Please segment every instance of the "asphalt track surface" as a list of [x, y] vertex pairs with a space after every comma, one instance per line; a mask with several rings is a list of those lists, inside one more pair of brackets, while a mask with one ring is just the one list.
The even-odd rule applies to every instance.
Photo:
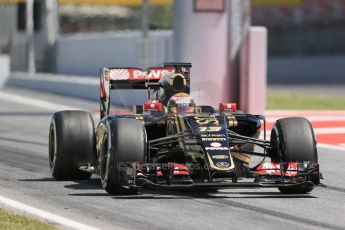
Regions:
[[[54, 108], [79, 108], [87, 110], [93, 110], [98, 108], [98, 103], [48, 94], [16, 89], [5, 88], [0, 91], [0, 195], [23, 203], [100, 229], [266, 229], [345, 229], [345, 151], [319, 148], [319, 160], [324, 178], [323, 182], [324, 186], [318, 187], [308, 195], [282, 195], [275, 189], [251, 189], [221, 190], [217, 193], [163, 193], [152, 191], [146, 191], [142, 194], [134, 196], [110, 196], [101, 187], [99, 180], [95, 175], [89, 182], [75, 182], [71, 181], [57, 182], [52, 179], [48, 165], [48, 132], [49, 124]], [[19, 97], [9, 97], [14, 94]], [[27, 100], [19, 101], [21, 97]]]

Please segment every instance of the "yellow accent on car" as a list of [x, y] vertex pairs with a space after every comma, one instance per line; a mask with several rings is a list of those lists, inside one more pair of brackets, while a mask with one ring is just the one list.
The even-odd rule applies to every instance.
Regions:
[[[143, 0], [59, 0], [59, 3], [62, 4], [98, 4], [113, 5], [117, 5], [136, 6], [140, 6], [143, 4]], [[155, 6], [172, 6], [172, 4], [173, 0], [150, 0], [149, 3], [150, 5]]]
[[26, 1], [24, 0], [0, 0], [0, 4], [10, 4], [23, 3]]

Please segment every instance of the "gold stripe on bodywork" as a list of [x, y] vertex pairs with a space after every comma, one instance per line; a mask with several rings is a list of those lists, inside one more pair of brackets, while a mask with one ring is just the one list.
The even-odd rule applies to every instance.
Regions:
[[[177, 133], [180, 133], [186, 130], [186, 126], [185, 126], [183, 117], [179, 115], [175, 114], [175, 120], [177, 129]], [[179, 139], [179, 143], [181, 148], [185, 148], [185, 145], [183, 139]]]
[[235, 116], [231, 115], [227, 115], [228, 125], [228, 127], [233, 127], [238, 126], [238, 122]]
[[251, 159], [251, 155], [242, 153], [231, 152], [233, 153], [231, 155], [235, 158], [247, 164], [249, 164], [249, 163]]
[[178, 116], [179, 118], [180, 123], [181, 127], [181, 131], [183, 132], [186, 131], [186, 127], [185, 122], [183, 118], [184, 117], [180, 115]]

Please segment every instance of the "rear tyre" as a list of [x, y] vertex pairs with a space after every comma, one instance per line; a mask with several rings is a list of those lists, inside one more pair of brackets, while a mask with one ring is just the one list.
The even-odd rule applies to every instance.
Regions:
[[116, 119], [109, 121], [107, 125], [108, 133], [107, 144], [106, 142], [107, 148], [100, 152], [100, 163], [101, 179], [103, 188], [110, 194], [116, 195], [121, 194], [134, 194], [138, 192], [135, 190], [129, 190], [122, 187], [124, 183], [122, 181], [125, 168], [127, 162], [144, 162], [146, 153], [147, 138], [144, 126], [137, 120], [129, 118], [116, 118]]
[[[273, 162], [280, 162], [303, 161], [311, 161], [318, 162], [318, 157], [316, 145], [316, 141], [313, 129], [310, 123], [306, 118], [295, 117], [293, 118], [285, 118], [277, 120], [272, 130], [271, 135], [271, 144], [273, 148], [269, 153], [271, 158]], [[289, 193], [300, 194], [307, 193], [313, 190], [313, 186], [302, 186], [298, 187], [283, 187], [279, 188], [280, 192], [285, 193]], [[311, 181], [315, 184], [319, 184], [319, 178], [318, 174], [312, 176]]]
[[95, 155], [95, 140], [93, 119], [89, 113], [82, 111], [61, 111], [54, 114], [51, 121], [49, 135], [49, 163], [52, 175], [57, 180], [89, 180], [91, 173], [79, 170], [79, 166], [86, 166], [91, 163], [93, 158]]

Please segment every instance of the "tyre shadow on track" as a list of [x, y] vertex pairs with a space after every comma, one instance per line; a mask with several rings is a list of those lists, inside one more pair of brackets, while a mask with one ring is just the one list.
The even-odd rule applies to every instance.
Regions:
[[343, 187], [334, 186], [332, 185], [322, 184], [320, 187], [323, 189], [334, 191], [342, 193], [345, 193], [345, 188]]
[[[82, 189], [80, 190], [87, 189], [102, 189], [101, 182], [96, 178], [91, 178], [90, 180], [86, 181], [72, 181], [75, 183], [63, 186], [66, 188], [73, 189]], [[58, 181], [51, 177], [44, 177], [42, 178], [38, 178], [24, 179], [20, 179], [17, 181], [32, 182], [68, 182], [67, 180], [65, 181]]]
[[[165, 199], [225, 199], [229, 198], [246, 199], [250, 199], [257, 198], [255, 199], [294, 198], [292, 199], [301, 198], [318, 198], [309, 194], [303, 194], [299, 195], [293, 194], [281, 194], [280, 192], [250, 191], [246, 192], [230, 191], [206, 192], [194, 191], [165, 191], [151, 190], [145, 189], [137, 195], [116, 195], [116, 196], [108, 194], [102, 189], [102, 186], [99, 178], [92, 178], [87, 181], [75, 181], [71, 184], [65, 185], [64, 187], [69, 189], [76, 190], [85, 190], [85, 192], [67, 194], [70, 196], [91, 197], [102, 196], [106, 196], [111, 197], [114, 199], [158, 199], [156, 200]], [[57, 180], [47, 177], [46, 178], [28, 179], [22, 179], [18, 181], [35, 182], [52, 182]], [[86, 192], [91, 190], [95, 190], [95, 192]], [[101, 192], [96, 192], [97, 189]]]
[[167, 191], [162, 191], [144, 190], [143, 192], [136, 195], [116, 195], [116, 196], [105, 193], [107, 192], [97, 193], [73, 193], [68, 195], [73, 196], [108, 196], [114, 199], [122, 199], [127, 200], [125, 199], [131, 200], [136, 199], [151, 200], [158, 199], [156, 200], [181, 199], [227, 199], [231, 198], [244, 199], [254, 199], [252, 198], [261, 199], [272, 199], [277, 198], [281, 199], [312, 198], [317, 198], [317, 197], [307, 194], [298, 195], [294, 194], [290, 195], [282, 194], [278, 192], [226, 192], [227, 193], [221, 192], [214, 192], [210, 193], [206, 192], [189, 192]]
[[93, 189], [97, 190], [98, 189], [102, 189], [102, 187], [100, 179], [96, 178], [91, 178], [90, 180], [86, 181], [74, 181], [74, 183], [73, 184], [65, 185], [64, 187], [66, 188], [78, 190], [89, 190]]
[[53, 178], [38, 178], [36, 179], [20, 179], [17, 181], [32, 182], [48, 182], [57, 181]]
[[268, 199], [277, 198], [318, 198], [307, 194], [299, 195], [289, 195], [281, 194], [278, 192], [266, 193], [268, 192], [247, 192], [243, 193], [239, 192], [227, 193], [219, 193], [211, 192], [213, 193], [201, 192], [180, 192], [150, 191], [150, 194], [144, 193], [142, 195], [134, 196], [116, 196], [112, 198], [117, 199], [225, 199], [234, 198], [245, 199], [250, 198], [265, 199], [270, 198]]
[[[292, 199], [301, 198], [319, 198], [310, 194], [283, 194], [277, 191], [278, 192], [260, 192], [254, 191], [252, 192], [219, 192], [219, 194], [224, 195], [224, 194], [233, 195], [233, 199], [234, 198], [271, 198], [269, 199], [276, 198], [294, 198]], [[234, 196], [235, 195], [243, 195], [241, 196]], [[229, 195], [228, 198], [231, 198]]]
[[[91, 178], [90, 180], [86, 181], [73, 181], [73, 183], [73, 184], [64, 185], [65, 188], [79, 190], [92, 190], [90, 189], [99, 190], [103, 190], [102, 187], [100, 180], [96, 178]], [[72, 182], [72, 181], [58, 181], [51, 177], [46, 177], [42, 178], [36, 178], [24, 179], [20, 179], [17, 181], [30, 182]]]

